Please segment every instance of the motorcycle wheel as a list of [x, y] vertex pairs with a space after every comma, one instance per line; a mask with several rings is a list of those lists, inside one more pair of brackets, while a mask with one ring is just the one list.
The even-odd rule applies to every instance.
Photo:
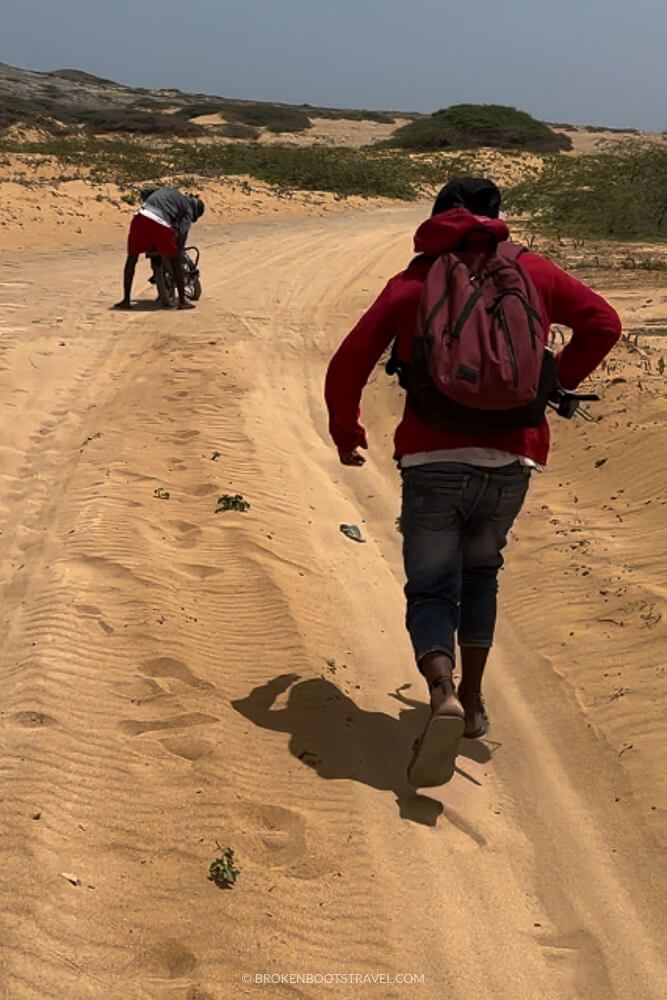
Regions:
[[175, 302], [175, 284], [171, 265], [168, 258], [162, 258], [159, 264], [156, 262], [154, 270], [158, 295], [160, 301], [164, 306], [169, 308], [173, 306]]
[[192, 300], [196, 301], [200, 299], [202, 292], [202, 286], [199, 278], [198, 277], [186, 284], [186, 297]]

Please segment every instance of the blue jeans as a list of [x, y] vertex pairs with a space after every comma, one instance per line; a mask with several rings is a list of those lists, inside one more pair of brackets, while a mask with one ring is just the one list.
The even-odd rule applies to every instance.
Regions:
[[523, 503], [529, 484], [529, 470], [518, 462], [497, 469], [457, 463], [440, 462], [402, 469], [403, 489], [401, 524], [406, 582], [405, 590], [407, 605], [406, 622], [418, 664], [427, 653], [442, 652], [454, 659], [454, 637], [458, 630], [458, 645], [491, 648], [496, 620], [498, 573], [503, 564], [502, 551], [509, 531]]

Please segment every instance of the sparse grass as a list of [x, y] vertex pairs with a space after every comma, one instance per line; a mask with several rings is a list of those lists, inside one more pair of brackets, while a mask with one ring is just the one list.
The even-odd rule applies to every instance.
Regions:
[[588, 239], [666, 240], [667, 234], [667, 149], [653, 144], [643, 144], [633, 141], [621, 144], [603, 153], [574, 158], [554, 157], [548, 160], [539, 176], [527, 179], [506, 194], [505, 205], [508, 211], [531, 214], [537, 225], [549, 232]]
[[32, 143], [0, 140], [0, 153], [5, 152], [48, 156], [78, 171], [94, 183], [114, 183], [127, 190], [143, 182], [163, 181], [194, 174], [198, 177], [250, 176], [271, 186], [281, 193], [298, 190], [327, 191], [341, 198], [356, 195], [364, 197], [381, 197], [410, 201], [470, 169], [468, 157], [408, 156], [401, 152], [375, 148], [357, 149], [321, 146], [266, 146], [255, 143], [224, 144], [167, 143], [163, 145], [134, 142], [124, 139], [108, 140], [79, 135], [55, 137]]
[[445, 149], [460, 149], [487, 146], [538, 152], [556, 151], [571, 148], [571, 142], [569, 138], [555, 132], [546, 124], [515, 108], [498, 105], [478, 105], [462, 104], [440, 110], [427, 117], [415, 120], [398, 129], [387, 142], [389, 146], [422, 151]]

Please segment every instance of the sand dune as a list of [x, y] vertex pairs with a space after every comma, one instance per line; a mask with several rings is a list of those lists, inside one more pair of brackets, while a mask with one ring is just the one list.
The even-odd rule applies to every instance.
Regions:
[[[263, 995], [278, 998], [425, 997], [566, 1000], [660, 996], [665, 984], [660, 947], [664, 782], [658, 696], [664, 673], [665, 393], [655, 345], [634, 353], [624, 344], [600, 379], [599, 422], [558, 424], [552, 470], [536, 479], [503, 576], [503, 617], [489, 680], [490, 739], [465, 744], [452, 783], [427, 795], [414, 795], [404, 777], [410, 747], [427, 710], [403, 628], [397, 479], [389, 444], [400, 395], [378, 368], [364, 408], [372, 445], [365, 470], [341, 469], [328, 440], [321, 398], [323, 368], [333, 347], [389, 274], [410, 256], [410, 233], [421, 212], [412, 208], [359, 213], [202, 226], [204, 298], [187, 316], [154, 309], [143, 271], [136, 280], [142, 306], [130, 314], [113, 313], [123, 249], [85, 245], [75, 254], [24, 252], [1, 270], [0, 362], [5, 428], [0, 456], [4, 638], [0, 668], [0, 886], [0, 996], [9, 1000], [108, 998], [210, 1000]], [[384, 984], [255, 983], [257, 974], [385, 975]], [[218, 841], [233, 848], [242, 874], [233, 890], [222, 891], [206, 878]], [[248, 512], [215, 512], [219, 496], [239, 493], [251, 504]], [[358, 524], [367, 541], [356, 545], [338, 530], [342, 522]], [[652, 318], [664, 320], [666, 296], [653, 290]], [[631, 321], [639, 290], [628, 285], [624, 306]], [[403, 973], [419, 977], [410, 985], [390, 981]]]

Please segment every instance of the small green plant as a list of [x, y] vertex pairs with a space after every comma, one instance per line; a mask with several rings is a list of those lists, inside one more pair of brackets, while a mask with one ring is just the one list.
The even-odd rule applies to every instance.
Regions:
[[250, 507], [250, 503], [244, 500], [243, 496], [239, 494], [234, 495], [224, 494], [217, 501], [218, 505], [216, 509], [216, 513], [221, 511], [234, 510], [241, 512], [247, 511]]
[[229, 847], [223, 847], [216, 840], [216, 845], [220, 853], [211, 863], [209, 867], [209, 880], [213, 881], [219, 888], [231, 888], [235, 883], [241, 870], [235, 866], [234, 851]]
[[133, 193], [129, 192], [121, 195], [120, 197], [120, 201], [130, 205], [134, 205], [137, 200], [136, 196]]

